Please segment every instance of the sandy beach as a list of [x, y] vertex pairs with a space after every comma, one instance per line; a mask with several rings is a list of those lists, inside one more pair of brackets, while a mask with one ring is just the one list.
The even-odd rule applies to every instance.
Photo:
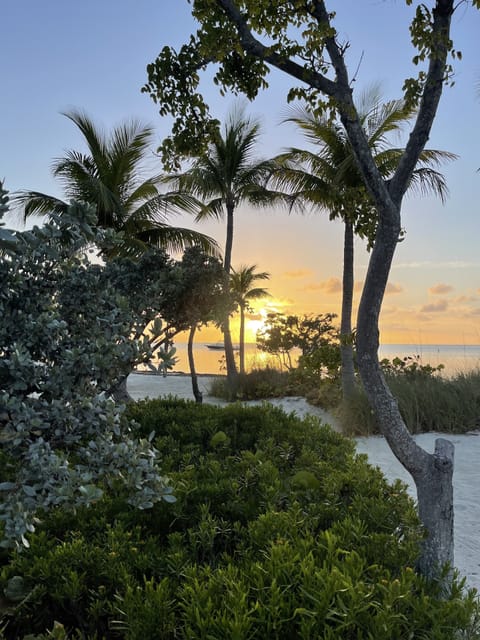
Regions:
[[[430, 433], [417, 436], [417, 442], [428, 451], [433, 451], [435, 439], [440, 436], [451, 440], [455, 446], [454, 493], [455, 515], [455, 564], [462, 575], [466, 576], [468, 586], [474, 587], [480, 591], [480, 547], [478, 543], [480, 532], [480, 433], [452, 436]], [[187, 399], [193, 399], [190, 377], [185, 375], [169, 375], [165, 377], [146, 374], [132, 374], [128, 380], [128, 390], [134, 399], [153, 398], [171, 395]], [[407, 484], [410, 493], [415, 499], [416, 493], [411, 477], [394, 457], [383, 437], [370, 437], [356, 438], [357, 452], [367, 454], [371, 464], [379, 466], [389, 480], [399, 478]], [[271, 403], [282, 408], [287, 412], [295, 412], [300, 418], [308, 414], [314, 415], [339, 430], [334, 418], [326, 412], [310, 405], [301, 397], [271, 399]], [[199, 385], [204, 397], [204, 402], [223, 406], [225, 402], [207, 394], [212, 376], [199, 376]], [[249, 401], [247, 405], [262, 404], [258, 401]]]

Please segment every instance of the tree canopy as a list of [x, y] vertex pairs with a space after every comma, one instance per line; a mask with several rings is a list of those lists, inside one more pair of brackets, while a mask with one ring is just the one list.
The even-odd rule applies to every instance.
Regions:
[[173, 227], [167, 221], [170, 214], [182, 212], [196, 212], [195, 203], [188, 194], [172, 194], [160, 192], [160, 175], [144, 177], [145, 168], [144, 164], [153, 136], [153, 129], [135, 121], [119, 124], [107, 135], [84, 112], [73, 110], [64, 114], [77, 126], [83, 136], [88, 149], [87, 154], [74, 150], [67, 151], [64, 157], [58, 158], [53, 162], [53, 174], [63, 185], [66, 201], [36, 191], [20, 191], [14, 198], [15, 203], [22, 207], [24, 216], [64, 214], [72, 201], [87, 203], [94, 207], [97, 217], [97, 224], [101, 229], [113, 229], [121, 241], [116, 244], [114, 250], [100, 247], [106, 257], [117, 254], [138, 256], [151, 246], [178, 252], [188, 246], [197, 245], [212, 253], [216, 253], [216, 243], [202, 234], [189, 229]]
[[[357, 349], [359, 370], [367, 396], [381, 428], [393, 452], [414, 478], [418, 494], [420, 517], [429, 534], [422, 547], [419, 568], [426, 576], [440, 577], [439, 568], [446, 563], [453, 564], [453, 445], [445, 440], [437, 439], [434, 455], [426, 452], [411, 437], [383, 375], [378, 358], [380, 312], [392, 263], [401, 230], [401, 205], [419, 158], [428, 140], [445, 83], [450, 83], [452, 78], [452, 59], [460, 56], [454, 47], [451, 35], [451, 19], [458, 5], [452, 0], [436, 0], [415, 3], [415, 15], [410, 25], [411, 42], [416, 51], [412, 61], [419, 73], [403, 82], [404, 98], [407, 105], [418, 107], [405, 148], [392, 175], [385, 179], [376, 165], [353, 98], [353, 76], [349, 72], [345, 58], [348, 43], [342, 41], [336, 28], [335, 13], [328, 10], [325, 0], [296, 1], [276, 3], [266, 0], [192, 0], [192, 13], [199, 23], [199, 29], [178, 52], [166, 47], [148, 68], [148, 83], [144, 88], [160, 106], [162, 113], [171, 113], [175, 118], [171, 139], [164, 142], [163, 151], [165, 159], [174, 150], [185, 155], [190, 145], [198, 144], [213, 129], [207, 106], [198, 91], [199, 71], [216, 62], [214, 81], [222, 91], [232, 90], [253, 99], [260, 89], [266, 88], [269, 68], [274, 67], [293, 79], [287, 99], [302, 98], [315, 114], [328, 113], [337, 114], [346, 132], [361, 175], [378, 215], [378, 224], [359, 307], [357, 326]], [[470, 4], [479, 10], [480, 0], [471, 0]]]
[[135, 440], [129, 422], [123, 419], [123, 407], [116, 405], [109, 396], [109, 390], [134, 363], [148, 359], [152, 349], [149, 340], [134, 330], [142, 320], [141, 314], [108, 276], [105, 267], [91, 264], [76, 250], [87, 242], [105, 242], [93, 228], [95, 217], [93, 210], [82, 205], [72, 205], [65, 213], [43, 227], [15, 234], [16, 246], [0, 260], [0, 355], [0, 494], [0, 515], [2, 544], [28, 544], [27, 535], [34, 530], [38, 512], [61, 506], [70, 508], [94, 502], [113, 488], [138, 508], [147, 508], [160, 499], [173, 499], [167, 483], [159, 473], [155, 451], [148, 440]]

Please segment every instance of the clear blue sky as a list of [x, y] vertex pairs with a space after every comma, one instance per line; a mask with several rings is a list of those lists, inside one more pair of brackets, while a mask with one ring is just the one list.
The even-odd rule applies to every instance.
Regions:
[[[187, 0], [3, 0], [0, 51], [2, 98], [0, 105], [0, 174], [9, 190], [32, 189], [62, 196], [60, 187], [50, 176], [51, 160], [71, 148], [81, 149], [81, 138], [71, 123], [59, 113], [72, 107], [84, 109], [95, 121], [109, 127], [133, 116], [156, 126], [158, 142], [169, 133], [170, 121], [160, 118], [152, 100], [139, 90], [146, 80], [146, 66], [166, 43], [178, 47], [194, 28]], [[461, 158], [444, 169], [451, 195], [445, 207], [432, 198], [406, 200], [404, 210], [405, 242], [400, 245], [391, 278], [393, 292], [386, 298], [382, 320], [385, 341], [480, 343], [480, 257], [479, 253], [480, 151], [480, 13], [462, 4], [453, 18], [454, 45], [463, 52], [463, 60], [456, 63], [455, 87], [445, 90], [429, 146], [457, 153]], [[299, 311], [338, 311], [338, 294], [334, 286], [341, 273], [341, 225], [328, 223], [325, 216], [291, 217], [279, 212], [260, 214], [244, 210], [239, 215], [233, 263], [255, 263], [272, 273], [270, 288], [275, 297]], [[351, 70], [359, 67], [356, 81], [359, 90], [380, 80], [386, 98], [400, 98], [403, 80], [414, 73], [410, 63], [413, 51], [409, 42], [408, 23], [414, 9], [401, 0], [338, 0], [327, 3], [337, 14], [336, 24], [342, 37], [351, 43], [348, 56]], [[271, 73], [271, 88], [262, 94], [250, 110], [263, 119], [265, 134], [260, 152], [264, 156], [279, 152], [283, 147], [301, 142], [294, 131], [279, 123], [286, 109], [285, 96], [290, 80], [277, 72]], [[234, 102], [231, 98], [221, 99], [207, 80], [204, 85], [215, 115], [222, 118]], [[357, 277], [361, 280], [368, 257], [360, 245], [357, 252]], [[211, 224], [203, 229], [223, 242], [223, 226]]]

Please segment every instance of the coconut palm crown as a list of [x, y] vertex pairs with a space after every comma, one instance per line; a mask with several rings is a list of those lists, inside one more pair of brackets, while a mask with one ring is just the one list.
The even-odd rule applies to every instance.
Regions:
[[[245, 116], [243, 109], [234, 109], [228, 117], [222, 131], [219, 131], [205, 152], [195, 159], [191, 167], [183, 173], [171, 175], [165, 180], [180, 194], [187, 194], [194, 197], [201, 203], [196, 220], [201, 221], [207, 218], [226, 219], [226, 235], [224, 255], [224, 267], [226, 274], [226, 291], [228, 291], [232, 256], [234, 229], [234, 215], [237, 208], [242, 202], [255, 206], [265, 206], [275, 201], [280, 195], [266, 188], [267, 181], [276, 166], [272, 160], [257, 160], [254, 156], [260, 134], [260, 125], [258, 121]], [[227, 375], [232, 384], [237, 374], [229, 325], [229, 320], [227, 316], [223, 322]]]
[[[373, 245], [377, 223], [377, 214], [364, 184], [345, 130], [339, 122], [323, 117], [318, 117], [304, 108], [297, 108], [284, 121], [295, 123], [313, 149], [291, 148], [276, 158], [280, 169], [274, 174], [275, 187], [290, 191], [290, 207], [299, 206], [302, 210], [307, 204], [327, 211], [331, 219], [340, 218], [345, 225], [341, 324], [342, 384], [344, 397], [352, 397], [355, 381], [354, 372], [351, 322], [354, 280], [354, 233], [367, 240], [369, 246]], [[402, 127], [415, 113], [400, 100], [382, 103], [378, 88], [374, 87], [363, 94], [359, 102], [358, 111], [363, 128], [376, 163], [383, 177], [387, 179], [393, 173], [404, 150], [400, 148], [392, 148], [390, 138], [392, 133], [399, 133]], [[412, 176], [409, 189], [422, 195], [432, 193], [445, 201], [448, 191], [444, 176], [435, 169], [443, 162], [456, 159], [454, 154], [443, 151], [425, 149], [420, 156], [419, 162]]]
[[64, 156], [53, 161], [52, 173], [63, 185], [66, 201], [36, 191], [20, 191], [13, 199], [16, 205], [21, 207], [24, 216], [64, 214], [70, 201], [84, 202], [94, 206], [98, 217], [98, 226], [105, 229], [111, 229], [120, 234], [121, 240], [117, 251], [130, 255], [138, 255], [148, 247], [155, 246], [177, 252], [188, 246], [197, 245], [210, 253], [216, 253], [216, 243], [205, 235], [188, 229], [173, 227], [166, 223], [169, 213], [197, 212], [194, 200], [187, 195], [163, 193], [159, 191], [160, 175], [142, 179], [143, 167], [153, 136], [153, 129], [136, 121], [131, 121], [115, 127], [109, 135], [100, 130], [86, 114], [75, 109], [63, 114], [76, 125], [82, 134], [88, 149], [88, 154], [71, 149]]
[[258, 299], [271, 296], [266, 288], [253, 286], [256, 281], [269, 279], [271, 275], [267, 272], [256, 272], [257, 265], [245, 266], [247, 265], [241, 265], [238, 270], [232, 269], [230, 280], [230, 289], [233, 300], [238, 306], [240, 310], [240, 336], [239, 345], [240, 367], [240, 373], [245, 373], [245, 313], [248, 309], [250, 300]]

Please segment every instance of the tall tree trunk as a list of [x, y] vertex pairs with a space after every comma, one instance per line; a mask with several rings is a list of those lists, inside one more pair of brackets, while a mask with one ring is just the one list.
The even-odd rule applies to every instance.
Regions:
[[[238, 376], [230, 328], [230, 313], [227, 311], [224, 318], [223, 325], [224, 344], [225, 352], [227, 375], [227, 383], [232, 399], [235, 395], [238, 382]], [[225, 294], [230, 296], [230, 277], [233, 240], [234, 208], [234, 204], [230, 202], [226, 202], [227, 218], [227, 225], [225, 249], [224, 263], [224, 267], [226, 275], [225, 284]]]
[[240, 373], [245, 375], [245, 307], [241, 303], [240, 308], [240, 321], [239, 344], [239, 353]]
[[195, 367], [194, 356], [193, 350], [194, 338], [197, 326], [193, 324], [190, 329], [187, 348], [188, 354], [188, 358], [190, 371], [192, 384], [192, 389], [195, 400], [198, 403], [202, 403], [203, 397], [198, 385], [198, 379]]
[[117, 403], [122, 404], [126, 404], [130, 403], [134, 401], [128, 392], [127, 387], [127, 381], [128, 375], [125, 375], [120, 381], [109, 390], [109, 394], [113, 399]]
[[340, 335], [341, 369], [341, 377], [343, 400], [348, 402], [353, 396], [355, 389], [355, 371], [354, 366], [353, 343], [352, 325], [351, 321], [352, 313], [354, 281], [354, 237], [353, 226], [350, 221], [344, 220], [344, 244], [343, 267], [342, 301]]
[[[428, 579], [439, 579], [441, 568], [447, 563], [453, 566], [453, 497], [452, 480], [454, 461], [454, 445], [443, 439], [436, 439], [434, 454], [430, 454], [417, 445], [403, 421], [396, 401], [386, 383], [378, 359], [379, 334], [378, 325], [379, 314], [400, 230], [400, 210], [392, 203], [380, 213], [377, 237], [371, 255], [366, 279], [360, 303], [357, 326], [357, 348], [358, 364], [364, 388], [382, 431], [395, 456], [413, 477], [417, 490], [419, 516], [428, 534], [422, 545], [418, 568]], [[443, 587], [448, 588], [449, 577]]]

